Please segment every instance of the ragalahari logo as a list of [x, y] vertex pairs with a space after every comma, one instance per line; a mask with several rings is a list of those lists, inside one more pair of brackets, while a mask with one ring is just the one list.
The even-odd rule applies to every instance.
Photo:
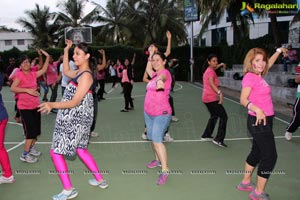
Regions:
[[240, 9], [241, 11], [240, 15], [241, 14], [243, 16], [248, 14], [254, 12], [254, 8], [252, 8], [250, 4], [246, 2], [242, 2], [242, 8]]
[[242, 2], [241, 14], [242, 16], [247, 15], [254, 12], [254, 10], [262, 10], [260, 9], [266, 10], [269, 14], [273, 13], [272, 14], [278, 13], [276, 14], [297, 14], [299, 10], [300, 6], [299, 4], [300, 0], [297, 0], [297, 3], [271, 3], [267, 4], [261, 3], [253, 3], [253, 4], [245, 2]]

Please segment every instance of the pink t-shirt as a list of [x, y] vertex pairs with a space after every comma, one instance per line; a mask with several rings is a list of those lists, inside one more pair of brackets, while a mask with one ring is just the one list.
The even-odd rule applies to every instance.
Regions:
[[[271, 88], [268, 84], [264, 79], [264, 78], [254, 73], [245, 73], [242, 83], [242, 88], [249, 87], [251, 88], [250, 96], [249, 94], [248, 100], [261, 109], [262, 109], [266, 116], [272, 116], [274, 115], [274, 111], [273, 106], [271, 95]], [[256, 113], [252, 111], [248, 110], [248, 113], [253, 116], [256, 116]]]
[[97, 72], [97, 80], [101, 80], [105, 79], [105, 71], [103, 70], [101, 70]]
[[[171, 85], [172, 79], [170, 72], [166, 69], [164, 69], [157, 73], [153, 73], [152, 78], [147, 85], [146, 90], [147, 90], [144, 103], [144, 110], [148, 115], [155, 116], [165, 115], [169, 114], [169, 116], [172, 112], [171, 107], [169, 103], [169, 94], [171, 89]], [[162, 74], [166, 75], [166, 80], [164, 86], [164, 91], [157, 91], [156, 88], [156, 79]]]
[[[39, 98], [40, 97], [33, 96], [27, 93], [18, 93], [18, 98], [17, 105], [18, 109], [22, 109], [27, 110], [36, 109], [40, 103]], [[18, 87], [22, 88], [26, 88], [37, 89], [37, 72], [31, 71], [30, 73], [26, 74], [21, 71], [19, 71], [18, 73], [17, 71], [15, 78], [19, 80], [20, 81]]]
[[47, 77], [47, 85], [51, 85], [57, 81], [58, 76], [58, 72], [57, 65], [58, 67], [58, 62], [53, 62], [53, 63], [48, 65], [48, 68], [46, 73]]
[[121, 81], [122, 83], [126, 82], [130, 82], [128, 77], [127, 70], [128, 69], [123, 69], [122, 73], [122, 77]]
[[122, 71], [124, 67], [123, 65], [117, 65], [115, 69], [116, 69], [117, 73], [117, 75], [120, 79], [122, 76]]
[[218, 79], [217, 75], [214, 70], [210, 67], [208, 67], [204, 73], [203, 76], [203, 85], [202, 100], [204, 103], [215, 102], [213, 101], [218, 101], [218, 96], [216, 92], [211, 88], [209, 81], [210, 78], [213, 78], [214, 80], [214, 84], [218, 87], [220, 83], [219, 78]]

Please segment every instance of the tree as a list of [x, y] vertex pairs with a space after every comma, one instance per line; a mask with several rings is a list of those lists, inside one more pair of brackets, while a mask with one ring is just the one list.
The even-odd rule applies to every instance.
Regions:
[[250, 20], [253, 24], [254, 22], [252, 15], [253, 14], [250, 14], [246, 16], [241, 15], [240, 12], [241, 5], [241, 1], [237, 0], [211, 0], [213, 1], [198, 0], [199, 8], [201, 14], [200, 21], [202, 23], [202, 27], [199, 34], [200, 38], [204, 32], [207, 28], [210, 22], [213, 21], [217, 24], [220, 20], [223, 15], [227, 12], [233, 28], [234, 36], [234, 42], [235, 44], [239, 42], [243, 37], [247, 37], [249, 32], [248, 21]]
[[161, 44], [166, 43], [166, 39], [165, 34], [167, 30], [171, 31], [173, 35], [172, 39], [174, 44], [183, 43], [187, 43], [185, 28], [183, 21], [181, 9], [178, 6], [177, 1], [173, 0], [150, 0], [146, 1], [130, 0], [120, 1], [122, 0], [109, 0], [107, 4], [106, 9], [97, 4], [100, 15], [94, 20], [101, 23], [102, 25], [98, 27], [99, 31], [98, 36], [101, 36], [111, 43], [116, 44], [130, 44], [136, 46], [142, 47], [150, 43], [154, 43]]
[[147, 1], [142, 1], [141, 6], [143, 9], [143, 13], [141, 13], [141, 17], [146, 20], [145, 27], [146, 30], [145, 35], [146, 33], [145, 43], [155, 43], [159, 44], [166, 43], [166, 39], [165, 34], [167, 30], [171, 31], [172, 35], [172, 40], [173, 44], [183, 44], [187, 43], [187, 36], [183, 20], [182, 12], [184, 8], [179, 7], [176, 0], [149, 0]]
[[55, 22], [51, 23], [52, 15], [49, 11], [49, 7], [45, 6], [42, 10], [37, 3], [36, 5], [35, 3], [35, 9], [31, 10], [26, 10], [25, 13], [27, 16], [27, 18], [21, 18], [16, 21], [20, 24], [33, 35], [34, 39], [33, 46], [36, 47], [45, 48], [50, 47], [54, 45], [55, 35], [56, 29], [57, 31], [58, 26]]
[[121, 0], [109, 0], [105, 8], [99, 4], [95, 3], [96, 7], [99, 13], [99, 15], [94, 18], [94, 22], [96, 22], [100, 23], [100, 25], [96, 27], [96, 36], [105, 40], [105, 43], [112, 44], [127, 44], [128, 41], [132, 34], [133, 30], [129, 27], [130, 22], [127, 17], [125, 3]]

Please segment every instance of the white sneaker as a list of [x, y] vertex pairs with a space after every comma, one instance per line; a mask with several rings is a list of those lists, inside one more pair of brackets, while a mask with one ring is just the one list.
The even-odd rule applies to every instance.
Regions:
[[145, 140], [147, 140], [147, 136], [144, 132], [142, 135], [142, 139]]
[[165, 133], [164, 140], [164, 141], [169, 142], [173, 142], [174, 140], [170, 135], [168, 132], [166, 135]]
[[91, 137], [98, 137], [100, 135], [96, 132], [93, 131], [90, 133]]
[[3, 184], [14, 183], [15, 180], [14, 179], [13, 175], [7, 178], [3, 176], [0, 176], [0, 184]]
[[30, 155], [35, 156], [40, 156], [42, 153], [35, 148], [35, 146], [32, 146], [29, 152]]
[[36, 157], [32, 156], [28, 153], [25, 157], [23, 154], [20, 156], [20, 160], [24, 162], [31, 163], [36, 163], [38, 160]]
[[175, 122], [179, 121], [179, 120], [176, 116], [172, 116], [172, 121]]
[[89, 182], [90, 185], [94, 186], [98, 186], [103, 189], [107, 188], [109, 186], [106, 180], [101, 180], [103, 181], [99, 182], [98, 181], [94, 179], [90, 179]]
[[286, 131], [285, 135], [285, 139], [289, 141], [292, 139], [292, 133], [291, 133], [287, 131]]

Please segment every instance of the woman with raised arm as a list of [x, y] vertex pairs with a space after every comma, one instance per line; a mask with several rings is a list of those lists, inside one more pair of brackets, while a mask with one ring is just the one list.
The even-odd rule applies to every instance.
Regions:
[[36, 149], [35, 145], [37, 138], [41, 133], [41, 115], [38, 111], [38, 107], [40, 103], [39, 97], [40, 93], [38, 91], [37, 79], [41, 76], [46, 73], [48, 67], [49, 59], [49, 54], [43, 50], [40, 50], [42, 54], [46, 57], [45, 63], [41, 69], [37, 71], [32, 70], [30, 59], [26, 56], [22, 56], [19, 61], [20, 65], [20, 71], [16, 72], [13, 82], [11, 86], [11, 92], [17, 93], [18, 97], [17, 104], [17, 108], [20, 113], [24, 131], [25, 138], [24, 150], [20, 157], [21, 161], [29, 163], [34, 163], [38, 161], [37, 157], [41, 155], [41, 152]]
[[147, 164], [147, 168], [153, 168], [161, 166], [162, 170], [157, 182], [158, 185], [162, 185], [166, 183], [169, 173], [167, 162], [167, 152], [164, 144], [163, 143], [163, 139], [165, 132], [170, 124], [172, 111], [171, 107], [169, 103], [169, 96], [171, 88], [171, 84], [172, 78], [169, 70], [165, 69], [166, 61], [165, 55], [159, 52], [155, 52], [155, 48], [151, 45], [149, 48], [149, 56], [146, 71], [151, 78], [151, 79], [147, 85], [144, 106], [144, 114], [147, 130], [147, 138], [152, 141], [152, 147], [155, 155], [155, 159]]
[[66, 46], [64, 50], [63, 65], [63, 73], [73, 79], [67, 86], [61, 102], [49, 102], [41, 104], [39, 111], [43, 113], [49, 113], [54, 108], [58, 109], [58, 112], [54, 129], [52, 146], [51, 147], [50, 154], [55, 167], [64, 188], [62, 192], [53, 196], [53, 200], [59, 200], [72, 199], [78, 195], [77, 189], [73, 188], [68, 172], [68, 167], [64, 156], [71, 157], [75, 156], [76, 153], [82, 161], [94, 176], [94, 179], [89, 180], [89, 185], [98, 186], [101, 188], [107, 188], [108, 186], [101, 173], [93, 157], [89, 152], [87, 148], [88, 144], [90, 130], [92, 125], [94, 108], [92, 91], [94, 86], [93, 81], [93, 70], [90, 64], [92, 57], [92, 51], [86, 44], [82, 43], [78, 44], [74, 49], [74, 53], [73, 57], [75, 65], [78, 66], [78, 70], [72, 70], [69, 66], [69, 50], [72, 45], [72, 40], [66, 40]]
[[[271, 93], [271, 88], [265, 80], [264, 78], [268, 71], [281, 53], [287, 50], [284, 48], [278, 48], [269, 60], [264, 49], [258, 48], [252, 48], [247, 54], [244, 60], [244, 77], [242, 83], [242, 89], [240, 99], [240, 104], [247, 108], [248, 112], [247, 124], [248, 130], [253, 138], [252, 147], [245, 164], [244, 176], [237, 189], [241, 191], [247, 191], [251, 192], [249, 195], [250, 199], [255, 200], [269, 200], [269, 195], [264, 192], [268, 180], [275, 166], [277, 159], [277, 154], [273, 131], [273, 123], [274, 111]], [[257, 181], [255, 186], [251, 181], [253, 172], [257, 165], [258, 166], [257, 173]]]

